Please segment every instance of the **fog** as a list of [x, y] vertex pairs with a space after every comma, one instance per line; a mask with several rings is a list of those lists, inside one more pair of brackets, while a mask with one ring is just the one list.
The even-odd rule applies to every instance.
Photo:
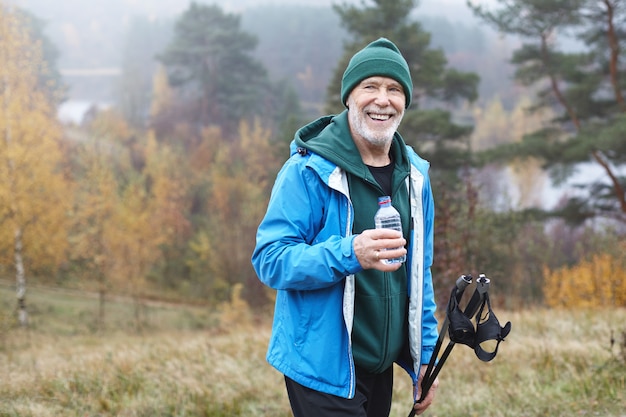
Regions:
[[[139, 19], [162, 24], [164, 28], [171, 28], [179, 15], [188, 8], [189, 3], [178, 0], [65, 0], [61, 2], [46, 0], [13, 0], [13, 4], [27, 10], [45, 22], [44, 31], [58, 50], [57, 66], [69, 88], [64, 102], [59, 110], [59, 117], [64, 122], [79, 123], [87, 110], [93, 105], [104, 107], [114, 104], [116, 83], [122, 73], [121, 69], [127, 34]], [[420, 21], [426, 18], [441, 17], [452, 23], [476, 28], [491, 38], [503, 39], [490, 28], [480, 24], [466, 4], [466, 0], [422, 0], [414, 12], [414, 19]], [[217, 4], [224, 11], [239, 14], [266, 6], [305, 7], [330, 9], [337, 0], [225, 0]], [[546, 185], [543, 194], [544, 207], [552, 206], [557, 203], [563, 193], [573, 192], [569, 186], [556, 188]], [[570, 184], [597, 174], [597, 167], [583, 166], [580, 174]], [[330, 59], [337, 57], [342, 49], [342, 38], [327, 46]], [[507, 57], [494, 55], [487, 65], [504, 67]], [[362, 5], [361, 0], [342, 0], [340, 4]], [[197, 1], [204, 4], [216, 4], [210, 1]], [[481, 92], [481, 99], [489, 99]], [[317, 14], [311, 14], [313, 20], [317, 18]], [[462, 69], [474, 71], [475, 67]], [[481, 74], [481, 79], [489, 78]], [[511, 39], [503, 41], [514, 43]]]

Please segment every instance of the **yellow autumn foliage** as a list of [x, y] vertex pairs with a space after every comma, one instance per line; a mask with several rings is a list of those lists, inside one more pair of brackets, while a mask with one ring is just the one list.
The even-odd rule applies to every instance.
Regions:
[[[212, 297], [219, 300], [232, 295], [236, 283], [258, 283], [249, 260], [254, 247], [256, 230], [265, 210], [271, 184], [268, 167], [274, 167], [278, 165], [271, 151], [271, 132], [258, 120], [251, 123], [241, 122], [238, 137], [231, 140], [224, 140], [216, 129], [206, 129], [190, 163], [196, 178], [205, 180], [207, 185], [206, 216], [206, 228], [198, 231], [188, 245], [194, 255], [187, 264], [194, 274], [206, 276], [207, 287]], [[253, 288], [246, 284], [244, 291], [248, 297]]]
[[626, 307], [626, 257], [607, 254], [600, 254], [571, 267], [565, 267], [552, 271], [544, 266], [544, 296], [546, 304], [551, 307], [573, 307], [582, 308], [605, 307]]
[[0, 233], [0, 262], [4, 265], [16, 264], [16, 268], [22, 268], [17, 258], [22, 258], [29, 270], [52, 268], [63, 261], [67, 244], [66, 230], [67, 213], [72, 193], [72, 185], [65, 177], [63, 167], [64, 160], [60, 145], [62, 130], [46, 91], [41, 90], [38, 85], [38, 76], [46, 71], [46, 64], [43, 60], [41, 42], [33, 40], [26, 25], [12, 7], [6, 6], [0, 1]]

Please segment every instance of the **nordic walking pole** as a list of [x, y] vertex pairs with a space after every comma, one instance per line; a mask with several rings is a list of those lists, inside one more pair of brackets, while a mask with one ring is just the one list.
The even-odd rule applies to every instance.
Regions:
[[[476, 313], [489, 289], [490, 280], [483, 274], [481, 274], [476, 283], [476, 288], [469, 303], [463, 313], [467, 318], [472, 319]], [[428, 378], [428, 384], [422, 383], [422, 391], [418, 402], [423, 401], [438, 374], [449, 355], [456, 342], [451, 340], [450, 340], [439, 361]], [[449, 318], [448, 320], [448, 326], [449, 324]]]
[[[432, 378], [431, 375], [440, 349], [442, 345], [449, 322], [447, 313], [443, 323], [438, 337], [437, 342], [427, 368], [423, 377], [421, 387], [421, 394], [420, 398], [417, 402], [421, 402], [430, 388], [436, 377], [436, 373]], [[459, 303], [465, 290], [472, 282], [472, 275], [461, 275], [456, 281], [455, 286], [455, 290], [451, 295], [451, 297], [455, 297]], [[416, 410], [412, 409], [408, 417], [414, 417]]]
[[[455, 344], [451, 339], [434, 369], [431, 366], [435, 361], [445, 333], [449, 324], [449, 314], [446, 314], [446, 318], [438, 339], [436, 347], [422, 382], [420, 398], [415, 403], [423, 401], [446, 360]], [[490, 280], [485, 274], [481, 274], [477, 280], [475, 290], [463, 313], [467, 318], [472, 319], [479, 308], [489, 288]], [[458, 296], [455, 301], [459, 302], [462, 294], [456, 293], [451, 294], [451, 297]], [[413, 408], [407, 417], [414, 417], [416, 412]], [[457, 280], [458, 283], [462, 277]], [[468, 282], [465, 287], [470, 283]]]
[[[447, 313], [446, 315], [438, 337], [437, 342], [425, 373], [424, 378], [422, 381], [422, 391], [426, 381], [429, 379], [434, 366], [446, 332], [448, 327], [449, 321]], [[460, 302], [462, 296], [467, 286], [471, 284], [472, 280], [472, 275], [462, 275], [456, 280], [455, 287], [455, 292], [450, 295], [456, 297], [457, 302]], [[431, 385], [432, 381], [430, 381]]]

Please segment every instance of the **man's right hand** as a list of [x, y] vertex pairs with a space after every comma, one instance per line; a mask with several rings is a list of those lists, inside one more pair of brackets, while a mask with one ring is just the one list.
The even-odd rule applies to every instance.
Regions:
[[389, 229], [367, 229], [355, 237], [353, 243], [355, 253], [359, 262], [364, 269], [376, 269], [387, 272], [391, 272], [399, 269], [402, 263], [387, 264], [380, 261], [384, 259], [391, 259], [404, 256], [407, 252], [405, 247], [406, 241], [400, 232]]

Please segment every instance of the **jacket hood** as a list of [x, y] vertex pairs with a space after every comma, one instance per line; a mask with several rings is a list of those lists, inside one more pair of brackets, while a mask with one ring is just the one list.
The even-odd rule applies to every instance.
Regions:
[[[302, 127], [296, 132], [294, 140], [291, 145], [291, 154], [296, 153], [299, 147], [319, 155], [335, 164], [346, 171], [363, 178], [370, 176], [367, 166], [363, 163], [358, 150], [352, 138], [348, 123], [348, 109], [337, 115], [324, 116]], [[408, 166], [408, 158], [404, 142], [400, 135], [396, 132], [393, 139], [392, 150], [395, 160], [402, 161], [402, 165]]]

